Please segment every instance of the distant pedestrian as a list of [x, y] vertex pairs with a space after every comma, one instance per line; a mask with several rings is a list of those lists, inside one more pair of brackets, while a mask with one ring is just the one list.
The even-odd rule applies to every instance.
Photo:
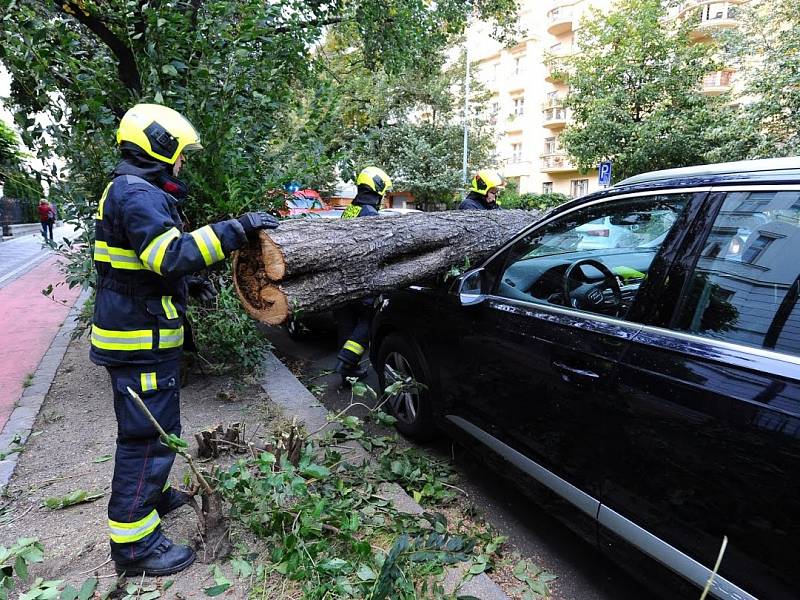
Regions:
[[48, 231], [49, 233], [49, 241], [53, 243], [53, 227], [55, 220], [55, 213], [53, 208], [46, 199], [41, 199], [38, 208], [42, 230], [42, 234], [45, 240], [48, 241]]
[[473, 178], [471, 184], [470, 192], [460, 204], [458, 210], [492, 210], [500, 208], [496, 201], [497, 195], [503, 183], [503, 178], [496, 170], [485, 169], [479, 171]]

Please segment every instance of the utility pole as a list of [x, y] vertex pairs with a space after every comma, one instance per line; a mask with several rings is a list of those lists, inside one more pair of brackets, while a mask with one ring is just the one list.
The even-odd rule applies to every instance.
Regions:
[[[463, 153], [462, 168], [462, 178], [465, 185], [468, 183], [468, 176], [469, 176], [467, 164], [468, 160], [468, 145], [469, 114], [470, 106], [469, 102], [470, 96], [470, 48], [468, 36], [472, 13], [472, 3], [469, 1], [467, 19], [465, 31], [465, 70], [464, 93]], [[464, 192], [466, 195], [466, 187]]]

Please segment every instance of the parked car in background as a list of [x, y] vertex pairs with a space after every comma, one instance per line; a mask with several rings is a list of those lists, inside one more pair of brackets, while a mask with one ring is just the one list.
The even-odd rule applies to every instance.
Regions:
[[309, 189], [295, 191], [286, 201], [285, 207], [278, 211], [280, 216], [286, 218], [319, 213], [330, 210], [330, 207], [325, 204], [317, 191]]
[[472, 446], [598, 548], [668, 598], [699, 598], [726, 538], [727, 544], [709, 595], [719, 599], [800, 598], [800, 483], [800, 176], [800, 157], [703, 166], [638, 175], [613, 187], [564, 204], [513, 237], [479, 267], [448, 283], [425, 282], [384, 296], [373, 323], [370, 352], [382, 389], [399, 380], [407, 384], [388, 401], [401, 433], [425, 440], [441, 430]]

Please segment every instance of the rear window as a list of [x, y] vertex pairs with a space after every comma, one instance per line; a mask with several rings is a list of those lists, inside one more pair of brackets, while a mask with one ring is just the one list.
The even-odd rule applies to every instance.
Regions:
[[729, 192], [713, 225], [679, 308], [677, 316], [677, 328], [695, 334], [800, 356], [800, 203], [800, 191]]

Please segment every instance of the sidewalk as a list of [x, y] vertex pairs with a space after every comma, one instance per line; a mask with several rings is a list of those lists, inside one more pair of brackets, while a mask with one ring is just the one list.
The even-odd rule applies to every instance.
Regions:
[[[88, 358], [88, 341], [82, 337], [70, 343], [35, 422], [30, 418], [34, 434], [26, 442], [0, 505], [0, 543], [8, 544], [20, 537], [35, 537], [45, 546], [45, 561], [32, 568], [34, 576], [49, 579], [63, 579], [77, 586], [91, 573], [98, 577], [101, 589], [106, 590], [113, 581], [113, 567], [110, 563], [105, 523], [113, 460], [116, 426], [110, 401], [108, 376], [104, 369], [90, 365]], [[288, 415], [303, 420], [310, 429], [326, 423], [327, 411], [319, 405], [316, 398], [272, 355], [268, 354], [265, 361], [266, 373], [260, 386], [223, 376], [195, 379], [181, 391], [183, 429], [191, 447], [196, 445], [190, 433], [217, 423], [241, 422], [249, 434], [269, 437], [271, 430], [284, 426]], [[211, 566], [197, 561], [190, 568], [169, 579], [175, 582], [163, 598], [205, 598], [201, 590], [214, 584]], [[188, 505], [165, 517], [165, 529], [172, 539], [184, 543], [193, 538], [196, 521]], [[484, 573], [462, 587], [462, 592], [480, 600], [510, 600]], [[100, 500], [60, 510], [49, 510], [43, 506], [47, 498], [64, 496], [80, 490], [99, 496]], [[234, 584], [224, 595], [228, 600], [246, 600], [250, 587], [259, 582], [234, 576], [229, 560], [217, 565]], [[255, 556], [270, 550], [251, 532], [234, 523], [232, 536], [238, 547]], [[395, 484], [387, 484], [390, 488], [382, 491], [401, 510], [416, 514], [423, 510]], [[171, 476], [175, 485], [187, 467], [178, 460]], [[455, 586], [460, 580], [459, 574], [452, 570], [445, 585]], [[67, 324], [58, 336], [56, 344], [62, 344], [70, 332]], [[0, 488], [5, 484], [0, 460]]]
[[[43, 245], [43, 239], [40, 232], [9, 239], [0, 244], [0, 287], [7, 285], [17, 277], [29, 270], [39, 262], [51, 254], [52, 250]], [[54, 240], [59, 243], [65, 237], [74, 237], [75, 229], [69, 225], [62, 225], [54, 229]]]
[[[26, 273], [0, 289], [0, 371], [0, 432], [4, 428], [9, 417], [25, 388], [32, 383], [32, 376], [80, 293], [80, 288], [67, 289], [66, 285], [55, 286], [64, 280], [58, 266], [58, 257], [50, 256]], [[55, 302], [40, 292], [53, 284]], [[28, 260], [28, 264], [40, 256], [37, 251]], [[49, 386], [39, 391], [43, 395], [47, 393]]]

